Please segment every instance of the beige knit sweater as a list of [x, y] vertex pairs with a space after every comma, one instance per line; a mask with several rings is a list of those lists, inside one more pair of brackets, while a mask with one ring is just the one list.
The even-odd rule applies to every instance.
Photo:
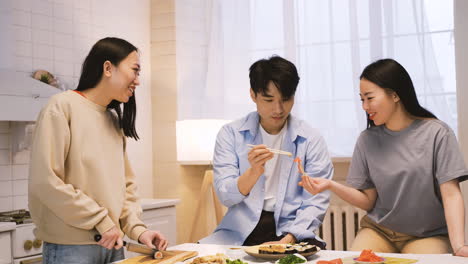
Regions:
[[136, 240], [147, 229], [139, 218], [142, 211], [137, 199], [134, 175], [130, 166], [125, 149], [125, 139], [118, 126], [115, 114], [72, 91], [66, 91], [52, 97], [39, 115], [35, 130], [31, 153], [29, 187], [29, 206], [36, 228], [35, 233], [38, 238], [50, 243], [63, 244], [94, 244], [94, 234], [105, 232], [115, 225], [132, 239]]

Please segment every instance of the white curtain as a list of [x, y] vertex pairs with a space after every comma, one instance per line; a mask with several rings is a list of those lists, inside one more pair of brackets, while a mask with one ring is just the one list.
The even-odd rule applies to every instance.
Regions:
[[178, 0], [176, 8], [177, 34], [177, 56], [179, 119], [200, 119], [204, 118], [237, 119], [256, 108], [249, 96], [248, 68], [254, 61], [276, 54], [291, 60], [297, 66], [301, 80], [295, 98], [293, 113], [318, 129], [327, 141], [332, 157], [351, 156], [356, 138], [365, 127], [365, 115], [361, 107], [359, 97], [359, 76], [365, 66], [378, 59], [389, 57], [396, 59], [408, 70], [414, 82], [421, 104], [433, 112], [456, 131], [455, 64], [453, 38], [453, 1], [395, 0], [224, 0], [202, 0], [196, 1]]

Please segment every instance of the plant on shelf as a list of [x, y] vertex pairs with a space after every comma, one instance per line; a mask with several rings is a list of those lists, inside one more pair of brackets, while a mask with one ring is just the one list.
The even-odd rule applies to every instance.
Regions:
[[49, 75], [44, 73], [45, 74], [41, 74], [40, 77], [39, 81], [43, 82], [44, 83], [48, 84], [50, 83], [50, 79]]

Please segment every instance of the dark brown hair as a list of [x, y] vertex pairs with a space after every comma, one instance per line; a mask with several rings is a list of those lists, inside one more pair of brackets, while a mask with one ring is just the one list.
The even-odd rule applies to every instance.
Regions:
[[[113, 65], [118, 66], [120, 62], [126, 58], [132, 51], [139, 51], [136, 47], [127, 41], [119, 38], [108, 37], [100, 40], [94, 45], [85, 60], [82, 66], [82, 71], [76, 91], [83, 91], [95, 87], [101, 79], [103, 74], [103, 65], [106, 61], [110, 61]], [[119, 125], [126, 137], [131, 137], [138, 141], [139, 137], [135, 129], [136, 109], [136, 105], [135, 94], [133, 94], [127, 103], [123, 103], [123, 114], [121, 107], [121, 102], [114, 100], [106, 107], [109, 109], [113, 109], [117, 114]]]

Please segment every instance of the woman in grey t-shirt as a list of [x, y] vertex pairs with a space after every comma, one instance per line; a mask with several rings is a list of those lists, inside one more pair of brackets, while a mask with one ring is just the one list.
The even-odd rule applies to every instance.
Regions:
[[468, 172], [466, 168], [453, 131], [430, 112], [419, 105], [411, 79], [406, 70], [397, 62], [391, 59], [383, 59], [366, 66], [360, 78], [360, 98], [368, 119], [368, 128], [362, 132], [356, 144], [347, 180], [349, 187], [330, 180], [303, 176], [300, 185], [313, 194], [327, 190], [331, 190], [344, 200], [368, 212], [361, 222], [361, 228], [352, 245], [351, 250], [373, 249], [378, 252], [421, 253], [447, 253], [452, 252], [456, 255], [468, 257], [468, 246], [464, 244], [464, 206], [459, 183], [467, 178]]

